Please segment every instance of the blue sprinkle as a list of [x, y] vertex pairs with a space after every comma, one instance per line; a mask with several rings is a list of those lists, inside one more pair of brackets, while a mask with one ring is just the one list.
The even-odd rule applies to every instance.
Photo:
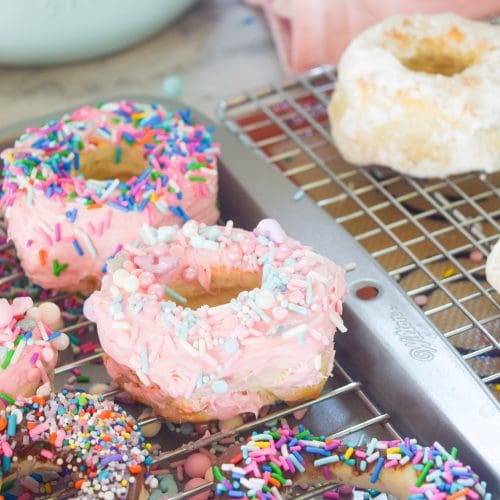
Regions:
[[223, 380], [216, 380], [212, 385], [212, 389], [214, 393], [219, 394], [223, 394], [227, 392], [228, 388], [228, 384]]
[[79, 256], [83, 256], [84, 254], [84, 253], [78, 241], [75, 238], [72, 243], [75, 250]]
[[123, 212], [128, 212], [129, 210], [129, 208], [119, 203], [115, 202], [111, 200], [107, 202], [107, 205], [113, 208], [115, 208]]
[[381, 458], [378, 458], [377, 463], [370, 478], [370, 482], [374, 484], [375, 483], [377, 482], [379, 476], [385, 461], [383, 457], [379, 457]]
[[293, 196], [293, 200], [297, 202], [301, 200], [305, 195], [305, 193], [302, 189], [298, 189]]
[[294, 450], [292, 453], [302, 464], [305, 463], [303, 458], [298, 451]]
[[306, 453], [317, 454], [324, 456], [330, 456], [330, 452], [329, 451], [322, 448], [306, 446], [305, 449]]
[[228, 339], [224, 344], [224, 348], [226, 352], [231, 353], [237, 352], [239, 348], [239, 343], [237, 339]]
[[183, 88], [182, 81], [180, 77], [176, 75], [172, 75], [165, 78], [162, 83], [162, 91], [165, 96], [172, 99], [177, 99], [181, 96]]
[[74, 223], [76, 219], [78, 214], [78, 210], [75, 208], [73, 209], [68, 211], [67, 210], [65, 214], [68, 219], [71, 223]]
[[10, 438], [11, 437], [15, 436], [16, 432], [17, 423], [17, 419], [16, 415], [12, 414], [7, 417], [8, 421], [7, 434]]

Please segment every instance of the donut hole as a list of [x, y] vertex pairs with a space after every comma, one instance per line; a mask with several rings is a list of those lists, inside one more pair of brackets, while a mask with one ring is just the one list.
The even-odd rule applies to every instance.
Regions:
[[480, 42], [473, 45], [466, 39], [466, 35], [456, 27], [453, 27], [445, 33], [439, 35], [420, 38], [414, 36], [401, 30], [393, 29], [386, 32], [386, 38], [383, 44], [387, 50], [391, 51], [404, 67], [413, 72], [419, 72], [450, 77], [462, 72], [474, 64], [478, 57], [492, 48], [486, 42]]
[[473, 64], [476, 58], [476, 54], [472, 53], [464, 53], [457, 51], [441, 49], [443, 47], [433, 47], [429, 43], [418, 48], [412, 56], [400, 59], [400, 61], [405, 67], [411, 71], [446, 76], [452, 76], [462, 72]]
[[102, 144], [95, 149], [84, 151], [80, 156], [80, 167], [78, 171], [74, 171], [74, 175], [82, 174], [85, 179], [102, 180], [118, 179], [122, 182], [126, 182], [133, 177], [141, 174], [148, 166], [146, 161], [143, 156], [143, 152], [142, 148], [125, 145], [116, 146], [109, 144]]
[[244, 291], [250, 291], [260, 287], [262, 282], [262, 275], [259, 273], [243, 272], [238, 270], [212, 269], [209, 291], [196, 280], [191, 282], [181, 281], [172, 284], [171, 287], [175, 292], [185, 298], [186, 302], [177, 300], [173, 297], [168, 295], [164, 298], [168, 300], [173, 300], [183, 306], [195, 309], [205, 305], [212, 307], [228, 303], [234, 298]]

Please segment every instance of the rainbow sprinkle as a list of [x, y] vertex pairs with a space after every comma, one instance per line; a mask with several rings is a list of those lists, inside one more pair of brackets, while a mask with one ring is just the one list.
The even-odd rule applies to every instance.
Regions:
[[334, 467], [338, 464], [345, 464], [358, 470], [356, 474], [367, 473], [372, 484], [376, 487], [377, 480], [384, 470], [408, 464], [415, 470], [415, 484], [411, 486], [407, 496], [410, 500], [471, 498], [476, 499], [492, 499], [491, 494], [486, 491], [487, 486], [471, 469], [456, 458], [457, 452], [455, 447], [450, 454], [437, 442], [428, 447], [421, 446], [415, 439], [380, 441], [374, 438], [365, 446], [347, 444], [341, 440], [315, 435], [300, 424], [296, 429], [284, 426], [275, 431], [254, 432], [230, 462], [214, 467], [213, 471], [216, 482], [216, 494], [223, 497], [248, 499], [255, 498], [262, 500], [279, 500], [285, 497], [285, 489], [293, 487], [292, 476], [298, 472], [302, 472], [309, 467], [319, 467], [325, 480], [331, 480], [332, 476], [328, 467]]
[[[145, 104], [122, 101], [103, 104], [96, 107], [85, 106], [58, 120], [52, 120], [40, 128], [31, 128], [16, 142], [14, 148], [3, 151], [4, 169], [3, 193], [0, 193], [0, 206], [11, 206], [17, 198], [26, 195], [26, 203], [31, 206], [34, 197], [43, 194], [46, 198], [63, 199], [84, 207], [99, 207], [105, 205], [121, 211], [144, 211], [150, 202], [162, 213], [171, 212], [183, 221], [190, 219], [182, 207], [183, 190], [192, 184], [198, 196], [203, 197], [208, 194], [206, 187], [200, 185], [205, 183], [207, 175], [213, 175], [220, 147], [212, 142], [211, 131], [201, 125], [193, 123], [190, 110], [181, 110], [175, 113], [167, 111], [157, 104]], [[145, 161], [145, 169], [140, 175], [132, 177], [126, 182], [113, 178], [105, 180], [85, 179], [81, 173], [81, 161], [85, 154], [103, 145], [110, 145], [115, 147], [114, 160], [117, 166], [122, 163], [126, 148], [139, 148]], [[73, 223], [78, 214], [74, 207], [65, 214]]]
[[[11, 472], [15, 473], [19, 463], [30, 460], [58, 466], [60, 471], [43, 471], [20, 478], [20, 486], [33, 494], [53, 492], [67, 488], [75, 490], [73, 497], [90, 498], [94, 495], [107, 499], [124, 498], [131, 493], [130, 497], [135, 498], [135, 492], [143, 482], [147, 485], [153, 481], [153, 477], [147, 470], [152, 462], [150, 451], [153, 447], [143, 439], [139, 425], [135, 419], [127, 415], [119, 405], [100, 396], [81, 392], [71, 393], [63, 391], [48, 399], [37, 397], [10, 405], [0, 413], [0, 422], [4, 431], [0, 437], [3, 452], [2, 467], [2, 477], [7, 476]], [[2, 483], [2, 491], [15, 486], [14, 481]]]

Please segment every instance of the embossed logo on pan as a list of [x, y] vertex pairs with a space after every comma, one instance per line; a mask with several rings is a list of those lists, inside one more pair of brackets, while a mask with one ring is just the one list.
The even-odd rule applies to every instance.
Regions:
[[419, 361], [433, 361], [436, 350], [412, 324], [408, 320], [403, 314], [394, 307], [392, 307], [390, 316], [395, 325], [394, 331], [404, 345], [408, 348], [411, 357]]

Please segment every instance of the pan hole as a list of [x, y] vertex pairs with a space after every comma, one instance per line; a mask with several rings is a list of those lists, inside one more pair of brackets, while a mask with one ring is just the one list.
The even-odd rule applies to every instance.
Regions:
[[351, 287], [352, 291], [357, 298], [364, 301], [370, 301], [378, 297], [381, 293], [381, 289], [377, 283], [370, 281], [363, 281], [356, 283]]

